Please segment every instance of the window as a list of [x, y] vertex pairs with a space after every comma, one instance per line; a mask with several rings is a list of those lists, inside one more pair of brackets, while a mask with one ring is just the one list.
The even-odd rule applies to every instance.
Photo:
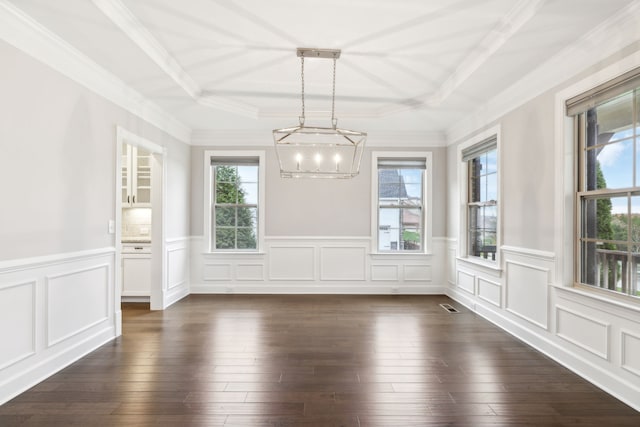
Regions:
[[576, 197], [576, 247], [577, 257], [576, 282], [583, 284], [636, 297], [640, 296], [639, 278], [640, 252], [640, 70], [636, 70], [566, 102], [568, 114], [574, 116], [578, 166]]
[[262, 162], [260, 156], [241, 156], [230, 154], [210, 152], [206, 152], [205, 160], [210, 168], [210, 178], [208, 186], [210, 197], [209, 204], [210, 210], [209, 221], [210, 251], [245, 251], [254, 252], [260, 250], [263, 231], [262, 211], [263, 185], [263, 173], [260, 166]]
[[425, 198], [427, 181], [426, 176], [428, 158], [423, 152], [420, 157], [405, 156], [409, 153], [387, 153], [389, 157], [382, 153], [374, 153], [374, 166], [375, 174], [374, 185], [376, 202], [374, 218], [376, 233], [377, 251], [382, 253], [425, 252], [425, 244], [427, 240], [425, 234]]
[[496, 255], [498, 236], [498, 185], [497, 136], [492, 137], [462, 150], [462, 160], [467, 163], [467, 254], [471, 256], [496, 261]]

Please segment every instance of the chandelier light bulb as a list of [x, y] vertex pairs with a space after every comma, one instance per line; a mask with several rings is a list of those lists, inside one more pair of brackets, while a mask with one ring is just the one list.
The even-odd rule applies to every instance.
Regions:
[[300, 164], [303, 158], [302, 154], [301, 153], [297, 153], [295, 156], [296, 164], [298, 172], [299, 170], [300, 172]]

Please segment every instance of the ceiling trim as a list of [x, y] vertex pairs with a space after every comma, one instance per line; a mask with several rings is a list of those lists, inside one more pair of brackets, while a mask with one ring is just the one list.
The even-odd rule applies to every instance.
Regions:
[[579, 40], [552, 57], [514, 84], [508, 87], [473, 112], [469, 114], [465, 120], [457, 123], [446, 130], [447, 142], [451, 145], [459, 142], [481, 129], [497, 121], [508, 113], [525, 104], [536, 97], [566, 82], [579, 73], [617, 53], [632, 43], [640, 40], [640, 0], [636, 0], [602, 23], [592, 31], [586, 34]]
[[394, 105], [381, 108], [378, 112], [378, 116], [385, 116], [423, 107], [435, 108], [439, 106], [450, 96], [502, 47], [524, 25], [532, 18], [542, 6], [546, 0], [520, 0], [478, 44], [472, 52], [466, 56], [451, 75], [438, 89], [435, 93], [418, 95], [411, 100], [414, 102], [408, 102], [402, 105]]
[[0, 0], [0, 39], [31, 56], [79, 84], [122, 108], [146, 121], [182, 142], [189, 143], [191, 136], [191, 129], [170, 114], [93, 61], [81, 52], [43, 26], [24, 12], [6, 0]]
[[520, 0], [500, 21], [498, 25], [484, 37], [476, 47], [459, 65], [454, 72], [441, 86], [435, 93], [427, 98], [425, 103], [429, 106], [435, 107], [440, 105], [445, 100], [461, 85], [467, 80], [525, 24], [529, 21], [544, 4], [545, 0]]
[[[192, 134], [191, 144], [195, 146], [202, 146], [225, 147], [233, 146], [252, 147], [265, 147], [274, 145], [273, 139], [271, 131], [253, 130], [194, 130]], [[408, 148], [431, 147], [446, 147], [446, 135], [442, 132], [402, 132], [380, 131], [368, 131], [366, 147], [380, 147], [391, 148], [404, 147]]]
[[197, 83], [134, 14], [119, 0], [92, 0], [95, 6], [136, 45], [166, 74], [196, 102], [201, 105], [220, 109], [229, 112], [253, 118], [258, 118], [258, 109], [253, 106], [222, 97], [209, 95], [203, 95], [203, 91]]

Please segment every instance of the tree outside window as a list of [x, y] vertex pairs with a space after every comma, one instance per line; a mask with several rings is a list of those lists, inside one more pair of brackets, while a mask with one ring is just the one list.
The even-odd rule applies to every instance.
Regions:
[[213, 233], [214, 249], [219, 250], [257, 250], [258, 189], [258, 166], [254, 164], [214, 164], [214, 179]]

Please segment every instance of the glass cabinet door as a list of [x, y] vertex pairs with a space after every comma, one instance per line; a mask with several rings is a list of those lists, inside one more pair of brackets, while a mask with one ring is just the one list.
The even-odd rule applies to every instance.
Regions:
[[139, 205], [149, 205], [151, 202], [151, 153], [148, 151], [140, 147], [136, 147], [135, 150], [136, 153], [135, 160], [136, 165], [135, 170], [136, 177], [134, 194], [135, 194], [134, 204]]
[[123, 143], [122, 148], [122, 157], [121, 161], [122, 173], [122, 181], [121, 186], [122, 202], [123, 206], [129, 206], [131, 203], [131, 160], [131, 150], [132, 148], [129, 144]]

